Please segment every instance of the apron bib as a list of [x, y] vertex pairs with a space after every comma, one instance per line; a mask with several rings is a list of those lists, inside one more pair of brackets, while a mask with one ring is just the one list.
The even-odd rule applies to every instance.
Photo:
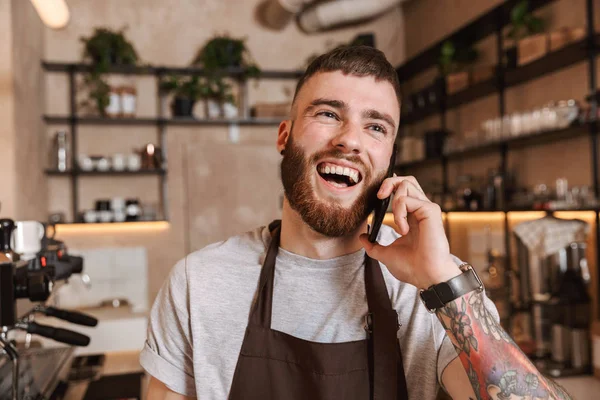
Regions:
[[229, 396], [229, 400], [368, 400], [407, 400], [408, 396], [400, 348], [397, 337], [398, 323], [397, 314], [391, 304], [379, 263], [367, 256], [365, 266], [365, 286], [369, 312], [367, 316], [368, 326], [367, 340], [338, 343], [319, 343], [303, 340], [270, 328], [271, 324], [274, 272], [280, 237], [280, 221], [274, 221], [269, 227], [272, 232], [272, 238], [260, 275], [257, 300], [252, 306], [248, 324], [235, 371]]

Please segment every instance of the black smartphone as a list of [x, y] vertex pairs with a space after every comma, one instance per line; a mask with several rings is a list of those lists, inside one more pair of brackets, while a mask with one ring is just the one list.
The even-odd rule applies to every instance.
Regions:
[[[373, 243], [375, 242], [380, 229], [382, 224], [390, 202], [392, 196], [388, 196], [387, 198], [383, 199], [377, 199], [375, 208], [374, 209], [374, 214], [369, 235], [368, 240]], [[394, 144], [391, 156], [386, 178], [393, 177], [396, 158], [397, 147]]]

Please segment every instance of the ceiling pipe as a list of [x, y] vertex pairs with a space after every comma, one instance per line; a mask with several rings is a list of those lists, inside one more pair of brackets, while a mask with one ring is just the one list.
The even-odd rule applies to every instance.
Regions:
[[300, 29], [308, 33], [313, 33], [373, 18], [407, 0], [340, 0], [327, 2], [311, 6], [316, 0], [267, 0], [260, 5], [259, 13], [264, 24], [273, 29], [282, 30], [296, 16]]

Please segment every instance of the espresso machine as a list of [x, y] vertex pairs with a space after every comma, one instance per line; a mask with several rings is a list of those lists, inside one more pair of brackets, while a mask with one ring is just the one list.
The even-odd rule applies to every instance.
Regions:
[[586, 236], [589, 228], [584, 221], [574, 220], [561, 220], [551, 216], [539, 220], [526, 222], [527, 226], [516, 227], [514, 235], [517, 246], [518, 276], [519, 285], [517, 307], [526, 326], [520, 328], [528, 331], [533, 344], [522, 350], [534, 360], [539, 369], [552, 376], [557, 377], [585, 374], [591, 372], [591, 366], [589, 330], [591, 323], [590, 297], [588, 293], [590, 278], [587, 260], [587, 251]]
[[[30, 224], [20, 224], [4, 218], [0, 222], [0, 246], [2, 250], [0, 266], [0, 345], [4, 354], [0, 355], [0, 398], [5, 399], [44, 398], [50, 397], [58, 384], [68, 373], [73, 356], [74, 346], [87, 346], [90, 341], [89, 337], [74, 331], [35, 323], [34, 316], [38, 313], [86, 326], [96, 326], [98, 320], [86, 314], [59, 309], [46, 304], [57, 284], [68, 280], [71, 275], [81, 273], [83, 269], [83, 261], [81, 257], [72, 256], [67, 253], [64, 243], [45, 236], [45, 228], [38, 244], [31, 240], [23, 241], [23, 234], [19, 245], [28, 252], [19, 255], [11, 247], [13, 231], [22, 227], [33, 227], [39, 230], [32, 220]], [[16, 331], [25, 331], [28, 339], [33, 335], [39, 335], [71, 346], [57, 348], [29, 347], [30, 342], [19, 345], [11, 336]], [[21, 317], [16, 314], [16, 303], [20, 298], [39, 303]], [[39, 247], [39, 252], [31, 252]], [[18, 259], [25, 255], [25, 259]]]

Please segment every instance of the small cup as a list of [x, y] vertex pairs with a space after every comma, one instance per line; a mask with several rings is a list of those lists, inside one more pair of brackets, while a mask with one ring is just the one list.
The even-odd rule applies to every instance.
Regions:
[[107, 171], [110, 169], [111, 163], [109, 159], [105, 157], [101, 157], [97, 162], [97, 166], [96, 166], [99, 171]]
[[115, 197], [111, 199], [110, 207], [113, 211], [120, 210], [124, 210], [126, 206], [125, 199], [121, 197]]
[[126, 219], [127, 215], [125, 209], [117, 209], [113, 210], [114, 221], [117, 222], [124, 222]]
[[99, 221], [105, 223], [110, 222], [112, 221], [113, 213], [112, 211], [108, 210], [103, 210], [98, 212], [99, 216]]
[[112, 168], [116, 171], [124, 171], [127, 166], [127, 160], [125, 155], [123, 154], [114, 154], [112, 157]]
[[97, 222], [98, 218], [98, 213], [94, 210], [87, 210], [84, 214], [84, 221], [87, 223], [93, 223]]
[[87, 155], [80, 155], [78, 159], [78, 164], [80, 169], [84, 171], [89, 171], [93, 170], [94, 166], [94, 164], [91, 158]]
[[136, 171], [140, 169], [141, 167], [141, 158], [139, 154], [132, 153], [134, 154], [129, 154], [127, 161], [127, 166], [130, 171]]

